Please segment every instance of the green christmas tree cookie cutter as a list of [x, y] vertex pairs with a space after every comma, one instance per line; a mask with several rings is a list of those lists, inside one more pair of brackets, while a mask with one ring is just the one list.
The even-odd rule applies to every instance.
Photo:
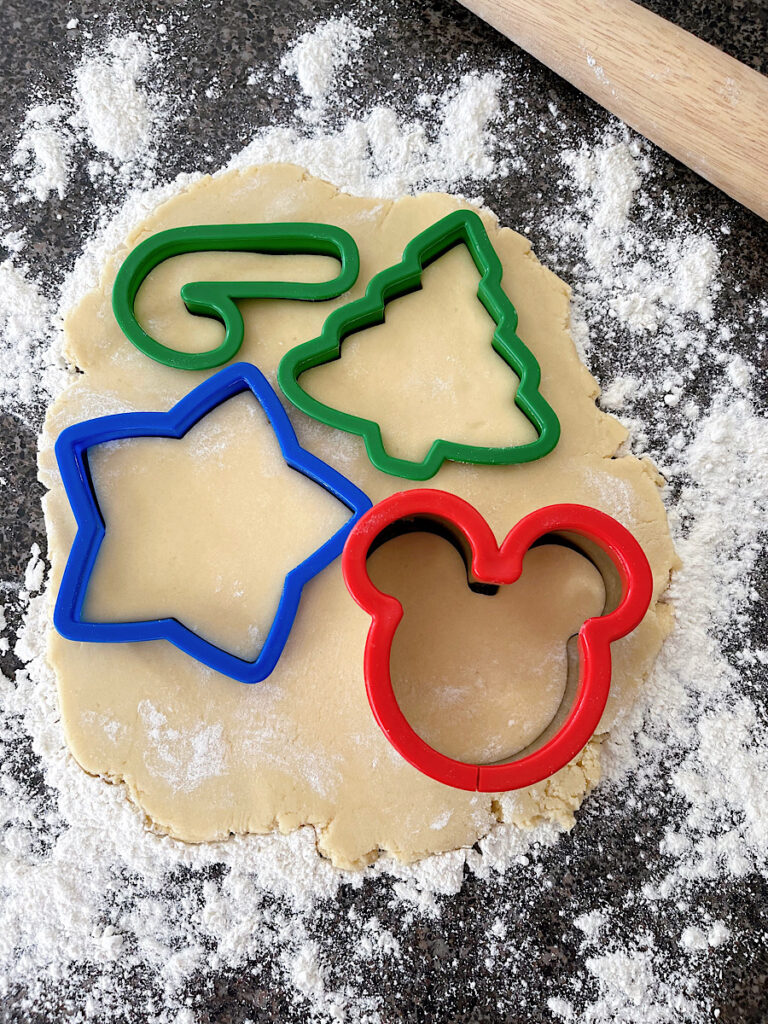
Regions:
[[[445, 460], [486, 465], [518, 464], [537, 460], [553, 450], [560, 436], [559, 419], [539, 391], [541, 376], [538, 361], [517, 334], [518, 313], [501, 286], [503, 267], [479, 216], [471, 210], [458, 210], [443, 218], [413, 238], [405, 248], [402, 261], [373, 276], [363, 297], [334, 310], [325, 321], [320, 337], [291, 349], [282, 359], [277, 373], [281, 390], [295, 406], [319, 422], [363, 437], [370, 461], [383, 472], [414, 481], [424, 481], [434, 476]], [[379, 423], [329, 407], [305, 392], [298, 380], [305, 371], [341, 357], [342, 343], [350, 335], [385, 321], [385, 303], [419, 289], [424, 268], [459, 243], [465, 243], [481, 276], [477, 296], [497, 325], [492, 340], [493, 349], [520, 377], [514, 401], [534, 426], [538, 435], [536, 441], [503, 447], [488, 447], [436, 439], [421, 463], [389, 455], [384, 446]]]
[[[143, 353], [159, 363], [182, 370], [199, 371], [212, 369], [226, 363], [238, 353], [244, 338], [243, 318], [235, 299], [284, 299], [306, 301], [324, 301], [338, 297], [353, 287], [359, 272], [359, 253], [353, 238], [341, 228], [328, 224], [296, 222], [286, 223], [206, 225], [175, 228], [154, 234], [132, 250], [119, 269], [113, 289], [113, 310], [118, 323], [129, 340]], [[334, 279], [317, 283], [282, 281], [202, 281], [186, 283], [181, 290], [181, 297], [191, 313], [218, 318], [225, 325], [225, 337], [217, 347], [201, 353], [182, 352], [160, 343], [143, 329], [135, 315], [135, 300], [141, 284], [154, 268], [169, 258], [199, 251], [230, 251], [280, 255], [324, 255], [336, 258], [342, 266]]]

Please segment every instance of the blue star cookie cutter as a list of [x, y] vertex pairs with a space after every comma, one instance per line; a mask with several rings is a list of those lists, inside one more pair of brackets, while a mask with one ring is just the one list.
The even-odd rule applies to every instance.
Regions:
[[[56, 441], [55, 450], [61, 476], [78, 527], [63, 575], [54, 610], [54, 626], [64, 638], [76, 641], [107, 643], [166, 640], [210, 668], [246, 684], [263, 680], [273, 671], [283, 651], [297, 613], [304, 585], [340, 555], [350, 531], [371, 505], [370, 499], [342, 474], [300, 446], [287, 415], [271, 385], [255, 366], [242, 362], [227, 367], [206, 380], [166, 412], [140, 412], [110, 415], [81, 422], [64, 429]], [[350, 519], [335, 534], [286, 576], [278, 608], [264, 645], [254, 661], [245, 660], [214, 645], [173, 618], [118, 622], [96, 622], [83, 619], [83, 606], [89, 582], [106, 529], [88, 466], [88, 448], [119, 439], [148, 436], [180, 439], [209, 412], [228, 399], [249, 390], [263, 408], [276, 435], [286, 464], [328, 490], [352, 512]]]

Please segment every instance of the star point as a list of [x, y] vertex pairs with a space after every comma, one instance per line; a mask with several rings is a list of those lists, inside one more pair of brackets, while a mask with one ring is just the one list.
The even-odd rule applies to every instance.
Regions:
[[[263, 373], [250, 363], [236, 363], [218, 372], [185, 396], [167, 412], [139, 412], [115, 414], [77, 423], [65, 429], [56, 440], [56, 455], [65, 489], [77, 524], [77, 532], [65, 568], [54, 611], [54, 626], [65, 639], [88, 642], [115, 643], [165, 639], [204, 665], [244, 683], [254, 683], [266, 678], [276, 667], [296, 617], [304, 585], [340, 555], [348, 535], [372, 501], [340, 472], [300, 446], [284, 408]], [[120, 622], [94, 622], [82, 617], [86, 593], [106, 530], [88, 465], [88, 448], [115, 440], [139, 437], [181, 438], [206, 415], [228, 399], [249, 390], [267, 416], [287, 465], [329, 491], [350, 510], [351, 516], [342, 527], [285, 576], [278, 608], [260, 653], [254, 661], [245, 660], [209, 642], [174, 617]]]

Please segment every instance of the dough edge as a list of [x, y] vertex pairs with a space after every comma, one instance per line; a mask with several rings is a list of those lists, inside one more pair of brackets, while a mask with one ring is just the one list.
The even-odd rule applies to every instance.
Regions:
[[[279, 832], [287, 833], [307, 823], [316, 829], [318, 850], [340, 867], [356, 869], [374, 860], [383, 851], [407, 863], [431, 854], [472, 845], [501, 821], [529, 829], [549, 820], [564, 828], [572, 827], [579, 804], [600, 778], [600, 747], [607, 732], [598, 733], [573, 761], [553, 777], [521, 793], [483, 796], [464, 833], [442, 844], [436, 836], [426, 847], [400, 845], [393, 839], [350, 857], [334, 841], [335, 816], [317, 816], [314, 820], [300, 821], [290, 812], [273, 816], [265, 827], [217, 828], [204, 837], [193, 835], [161, 807], [143, 787], [139, 777], [128, 768], [120, 770], [100, 762], [67, 725], [71, 695], [64, 692], [66, 685], [57, 671], [56, 675], [65, 727], [71, 751], [84, 770], [114, 783], [124, 783], [129, 798], [143, 811], [148, 828], [187, 842], [219, 841], [235, 834]], [[653, 634], [652, 644], [658, 650], [673, 626], [673, 609], [663, 598], [671, 574], [680, 564], [669, 542], [661, 562], [665, 562], [661, 580], [657, 580], [656, 595], [643, 627]], [[630, 466], [656, 489], [664, 483], [652, 463], [629, 455], [617, 455], [628, 434], [611, 415], [600, 412], [601, 424], [614, 454], [602, 456]], [[44, 499], [46, 526], [53, 540], [62, 532], [58, 521], [62, 507], [54, 507], [51, 492], [57, 485], [51, 458], [50, 412], [41, 440], [41, 480], [50, 489]], [[105, 291], [122, 256], [148, 232], [141, 224], [104, 264], [98, 291]], [[206, 177], [184, 188], [148, 215], [149, 222], [161, 216], [164, 210], [218, 180]], [[518, 255], [534, 262], [569, 296], [569, 289], [549, 271], [540, 266], [528, 244]], [[583, 366], [583, 373], [589, 380], [588, 396], [593, 402], [599, 395], [599, 386]], [[466, 205], [452, 196], [426, 193], [454, 206]], [[299, 168], [291, 168], [301, 183], [316, 180]], [[635, 687], [643, 684], [656, 654], [635, 681]], [[54, 581], [61, 575], [62, 557], [54, 558]], [[331, 193], [326, 200], [346, 193], [325, 182]], [[247, 180], [253, 171], [235, 171], [228, 174]], [[83, 382], [76, 380], [52, 408], [58, 408], [73, 386]], [[381, 205], [391, 210], [400, 201], [384, 201]], [[569, 330], [567, 306], [563, 318], [564, 329]], [[484, 209], [481, 214], [489, 221], [497, 223]], [[508, 228], [499, 228], [499, 234], [512, 233]]]

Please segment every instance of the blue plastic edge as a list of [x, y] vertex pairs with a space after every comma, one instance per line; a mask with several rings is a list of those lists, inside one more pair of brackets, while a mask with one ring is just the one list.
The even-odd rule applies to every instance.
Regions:
[[[258, 368], [242, 361], [219, 371], [194, 389], [167, 412], [139, 412], [109, 415], [81, 422], [64, 429], [56, 440], [55, 452], [62, 479], [78, 527], [59, 588], [53, 618], [55, 629], [67, 640], [103, 643], [139, 642], [164, 639], [211, 669], [244, 683], [257, 683], [270, 675], [279, 660], [296, 617], [304, 585], [339, 556], [354, 525], [372, 504], [370, 499], [346, 477], [300, 446], [296, 434], [276, 393]], [[352, 516], [332, 537], [286, 576], [278, 608], [265, 642], [255, 662], [244, 660], [214, 645], [173, 618], [107, 623], [83, 620], [82, 613], [87, 588], [106, 529], [89, 472], [87, 454], [89, 447], [120, 439], [143, 436], [180, 438], [217, 405], [248, 389], [266, 413], [287, 464], [326, 489], [351, 510]]]

